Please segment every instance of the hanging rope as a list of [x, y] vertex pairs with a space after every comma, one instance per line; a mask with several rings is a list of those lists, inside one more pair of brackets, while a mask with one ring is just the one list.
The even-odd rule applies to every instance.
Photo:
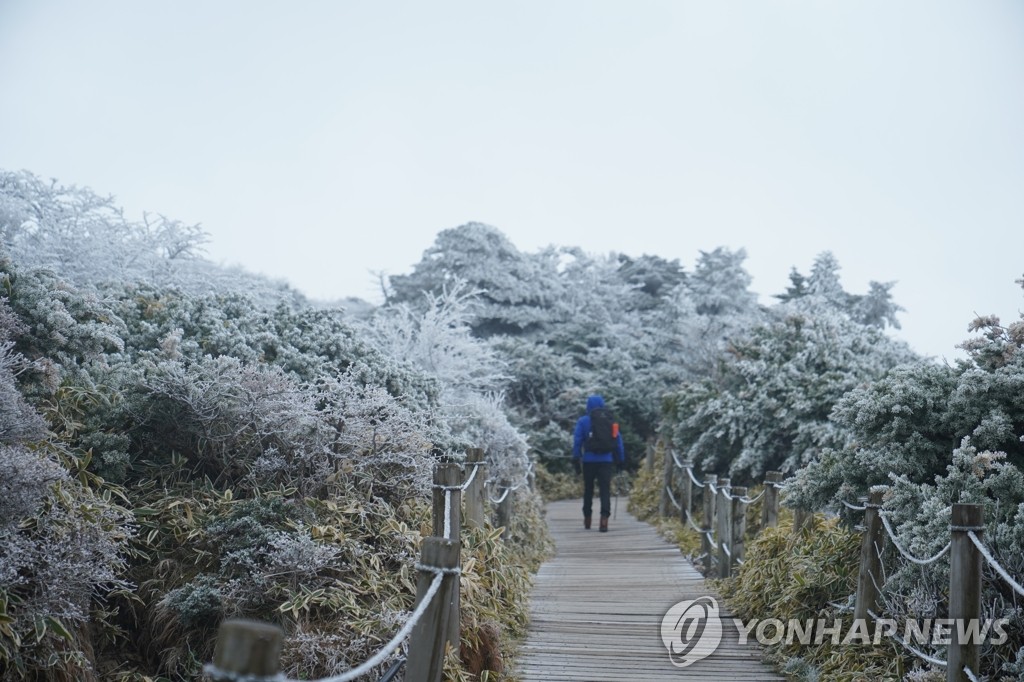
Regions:
[[975, 534], [972, 529], [966, 533], [975, 546], [989, 564], [1011, 587], [1015, 592], [1024, 597], [1024, 589], [996, 560], [991, 554], [988, 549]]
[[926, 559], [920, 559], [915, 557], [901, 545], [886, 516], [883, 512], [879, 515], [888, 534], [894, 546], [907, 560], [917, 565], [926, 566], [936, 562], [950, 550], [951, 542], [946, 544], [938, 553], [933, 556]]
[[[895, 633], [891, 633], [890, 636], [912, 654], [927, 662], [944, 668], [948, 665], [947, 661], [942, 660], [928, 655], [915, 648]], [[868, 612], [871, 617], [877, 621], [881, 619], [878, 615], [869, 609]]]
[[750, 498], [746, 496], [740, 498], [741, 501], [746, 504], [751, 504], [759, 500], [764, 494], [764, 489], [758, 495], [753, 498]]
[[513, 489], [511, 488], [504, 488], [502, 494], [499, 498], [495, 499], [489, 496], [489, 500], [490, 500], [492, 504], [501, 504], [505, 500], [508, 495]]
[[[458, 572], [458, 569], [440, 569], [433, 567], [417, 565], [421, 570], [434, 572], [435, 576], [420, 602], [404, 625], [386, 645], [368, 660], [358, 666], [338, 675], [319, 679], [312, 682], [349, 682], [365, 675], [382, 663], [396, 650], [409, 635], [439, 590], [445, 574]], [[215, 679], [234, 682], [301, 682], [288, 679], [281, 674], [271, 677], [256, 677], [221, 670], [211, 663], [203, 667], [205, 673]]]
[[673, 494], [670, 486], [665, 486], [665, 489], [672, 503], [676, 508], [676, 509], [681, 511], [682, 507], [679, 503], [675, 498]]
[[705, 484], [699, 482], [694, 475], [691, 467], [685, 467], [686, 472], [694, 485], [699, 488], [704, 488]]

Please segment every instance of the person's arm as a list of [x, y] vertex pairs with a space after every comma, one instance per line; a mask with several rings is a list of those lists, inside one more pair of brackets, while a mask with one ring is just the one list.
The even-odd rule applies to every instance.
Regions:
[[586, 429], [584, 425], [584, 419], [582, 416], [577, 422], [574, 431], [574, 438], [572, 452], [572, 461], [574, 470], [578, 473], [582, 471], [581, 467], [582, 449], [585, 437]]
[[617, 445], [617, 461], [620, 469], [625, 468], [626, 458], [624, 447], [624, 443], [620, 432], [616, 437]]
[[582, 456], [582, 448], [585, 437], [585, 430], [582, 416], [577, 422], [575, 426], [572, 454], [573, 459], [580, 459]]

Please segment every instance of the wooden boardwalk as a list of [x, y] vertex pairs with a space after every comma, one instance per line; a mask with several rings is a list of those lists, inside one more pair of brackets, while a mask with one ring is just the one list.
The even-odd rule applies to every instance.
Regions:
[[580, 500], [554, 502], [547, 506], [547, 520], [556, 544], [556, 556], [540, 568], [531, 597], [529, 635], [520, 650], [515, 671], [523, 682], [581, 681], [586, 682], [632, 682], [701, 680], [727, 682], [785, 680], [762, 661], [756, 644], [741, 646], [729, 612], [720, 601], [723, 634], [720, 646], [709, 656], [684, 668], [673, 666], [661, 638], [661, 619], [675, 603], [707, 595], [719, 599], [705, 584], [703, 578], [681, 554], [678, 549], [661, 538], [650, 525], [637, 520], [627, 512], [621, 499], [608, 533], [598, 533], [596, 514], [592, 530], [583, 529]]

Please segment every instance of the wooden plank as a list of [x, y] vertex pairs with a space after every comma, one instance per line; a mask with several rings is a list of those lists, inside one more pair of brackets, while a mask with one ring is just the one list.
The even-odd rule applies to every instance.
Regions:
[[[640, 522], [625, 511], [621, 502], [607, 534], [583, 529], [580, 501], [553, 502], [546, 507], [546, 518], [556, 543], [556, 556], [539, 569], [531, 596], [529, 634], [520, 648], [514, 672], [524, 682], [590, 681], [597, 682], [644, 682], [692, 680], [734, 682], [785, 680], [762, 661], [761, 652], [755, 644], [741, 645], [729, 610], [678, 550], [660, 537], [650, 525]], [[661, 639], [661, 621], [668, 609], [678, 602], [708, 595], [718, 600], [723, 626], [722, 642], [713, 654], [685, 668], [673, 666]]]

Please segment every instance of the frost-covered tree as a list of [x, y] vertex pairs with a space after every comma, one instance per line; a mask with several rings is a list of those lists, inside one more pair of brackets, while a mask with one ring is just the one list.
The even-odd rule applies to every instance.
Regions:
[[809, 301], [816, 307], [829, 307], [848, 316], [858, 323], [881, 328], [888, 326], [900, 329], [897, 314], [904, 309], [893, 301], [891, 291], [895, 283], [871, 281], [867, 294], [853, 294], [844, 290], [839, 279], [840, 264], [832, 253], [826, 251], [815, 258], [810, 277], [805, 277], [793, 267], [789, 276], [791, 283], [785, 292], [775, 297], [785, 302]]
[[485, 337], [496, 334], [518, 334], [534, 329], [547, 319], [546, 310], [554, 304], [559, 295], [557, 272], [558, 258], [555, 250], [550, 249], [534, 254], [523, 254], [496, 228], [480, 223], [469, 223], [458, 227], [441, 231], [410, 274], [391, 276], [388, 297], [390, 303], [403, 303], [419, 308], [423, 303], [425, 294], [438, 296], [458, 282], [463, 282], [480, 294], [473, 300], [471, 325], [477, 335]]
[[715, 370], [685, 385], [668, 404], [675, 437], [705, 467], [744, 479], [757, 478], [767, 470], [794, 471], [818, 459], [826, 448], [841, 447], [850, 436], [848, 431], [830, 418], [834, 407], [848, 392], [883, 376], [892, 368], [917, 359], [904, 344], [888, 338], [878, 325], [867, 324], [850, 313], [850, 296], [838, 285], [838, 265], [829, 253], [817, 259], [815, 270], [806, 280], [797, 274], [789, 291], [765, 323], [751, 327], [747, 335], [733, 334], [726, 354]]
[[731, 313], [741, 314], [756, 308], [756, 295], [748, 289], [752, 280], [742, 265], [747, 256], [744, 248], [734, 251], [721, 247], [708, 252], [702, 251], [692, 275], [688, 278], [687, 285], [695, 304], [698, 314], [713, 316], [724, 316]]
[[145, 215], [138, 221], [129, 220], [112, 197], [99, 195], [87, 188], [61, 185], [55, 179], [48, 182], [26, 171], [12, 172], [0, 170], [0, 247], [23, 268], [43, 268], [74, 284], [116, 288], [126, 282], [146, 282], [152, 285], [173, 285], [182, 290], [197, 294], [209, 291], [243, 292], [262, 305], [273, 305], [279, 302], [300, 303], [304, 298], [287, 285], [235, 268], [224, 268], [203, 258], [203, 247], [209, 237], [199, 225], [187, 225], [160, 215]]
[[800, 503], [812, 508], [864, 494], [870, 486], [888, 484], [895, 475], [921, 484], [943, 474], [950, 462], [950, 455], [967, 436], [976, 448], [1006, 453], [1008, 463], [1024, 466], [1024, 406], [1020, 399], [1024, 385], [1024, 322], [1018, 321], [1004, 328], [997, 318], [988, 316], [976, 319], [969, 328], [982, 334], [961, 344], [969, 356], [952, 367], [924, 361], [894, 370], [879, 380], [850, 392], [838, 403], [832, 419], [851, 434], [850, 444], [825, 452], [821, 461], [801, 473], [793, 492]]
[[835, 405], [850, 391], [885, 374], [890, 369], [915, 357], [904, 344], [889, 339], [877, 328], [859, 325], [839, 315], [811, 314], [781, 310], [778, 321], [753, 329], [748, 339], [733, 341], [730, 360], [722, 365], [720, 377], [690, 384], [677, 394], [673, 407], [676, 420], [675, 437], [706, 469], [726, 472], [742, 480], [757, 479], [767, 470], [793, 471], [817, 459], [823, 449], [843, 444], [848, 435], [829, 418]]
[[469, 289], [465, 282], [455, 279], [437, 295], [425, 293], [425, 309], [422, 315], [404, 303], [383, 307], [367, 328], [368, 334], [377, 341], [377, 346], [393, 357], [407, 360], [437, 381], [440, 387], [438, 422], [445, 425], [447, 434], [435, 433], [436, 440], [454, 450], [476, 447], [483, 447], [492, 475], [522, 481], [529, 464], [525, 437], [510, 423], [502, 405], [504, 400], [501, 391], [508, 379], [505, 366], [490, 343], [473, 336], [469, 323], [474, 302], [481, 293]]

